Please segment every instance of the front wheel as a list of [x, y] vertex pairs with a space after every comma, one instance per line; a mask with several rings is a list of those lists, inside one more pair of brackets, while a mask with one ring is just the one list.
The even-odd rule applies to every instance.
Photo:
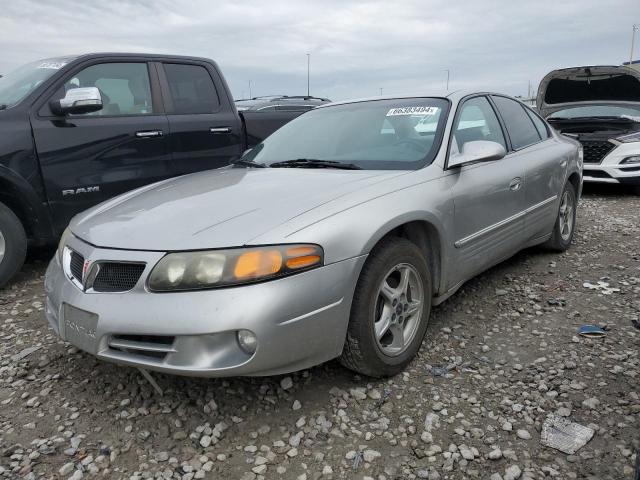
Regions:
[[568, 249], [572, 241], [575, 230], [577, 210], [576, 194], [575, 189], [571, 183], [567, 182], [562, 192], [560, 204], [552, 236], [547, 242], [545, 246], [553, 250], [561, 252]]
[[0, 288], [2, 288], [21, 268], [25, 260], [27, 243], [26, 235], [23, 227], [20, 221], [12, 211], [4, 204], [0, 203]]
[[425, 257], [417, 246], [408, 240], [400, 238], [391, 238], [383, 242], [372, 251], [364, 266], [357, 284], [353, 299], [346, 341], [340, 361], [346, 367], [359, 373], [375, 377], [391, 376], [400, 372], [413, 359], [420, 347], [426, 331], [431, 307], [431, 275]]

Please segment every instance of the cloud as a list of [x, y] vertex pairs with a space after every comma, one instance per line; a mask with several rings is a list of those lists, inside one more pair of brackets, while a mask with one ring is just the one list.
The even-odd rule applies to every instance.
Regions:
[[388, 94], [444, 89], [447, 68], [451, 75], [451, 89], [483, 87], [514, 94], [526, 94], [529, 82], [534, 86], [547, 71], [559, 67], [588, 64], [618, 64], [628, 59], [632, 19], [640, 19], [640, 3], [636, 0], [564, 0], [511, 1], [501, 0], [360, 1], [356, 0], [297, 1], [293, 0], [239, 1], [119, 0], [104, 2], [14, 0], [4, 4], [0, 14], [0, 74], [22, 63], [40, 58], [96, 51], [160, 52], [210, 57], [220, 64], [236, 98], [248, 94], [250, 80], [252, 95], [306, 93], [306, 54], [311, 52], [311, 93], [336, 99], [377, 95], [381, 87]]

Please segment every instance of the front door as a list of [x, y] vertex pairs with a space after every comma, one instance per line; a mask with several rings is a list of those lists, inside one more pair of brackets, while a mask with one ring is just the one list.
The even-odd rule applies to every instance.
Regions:
[[[473, 164], [455, 168], [451, 177], [454, 208], [454, 226], [455, 284], [465, 280], [514, 253], [522, 246], [525, 204], [523, 182], [524, 168], [511, 154], [500, 160]], [[492, 105], [483, 95], [466, 100], [459, 109], [453, 130], [450, 155], [456, 155], [463, 151], [465, 143], [477, 140], [486, 140], [500, 143], [508, 150], [505, 136]]]
[[[47, 194], [53, 215], [56, 229], [60, 231], [65, 228], [72, 216], [106, 199], [141, 186], [175, 175], [166, 139], [168, 121], [156, 96], [152, 94], [150, 77], [147, 62], [99, 63], [81, 67], [64, 79], [55, 92], [31, 119], [32, 127]], [[96, 112], [62, 117], [54, 116], [48, 106], [48, 100], [62, 98], [68, 89], [92, 86], [99, 88], [103, 102], [103, 108]]]

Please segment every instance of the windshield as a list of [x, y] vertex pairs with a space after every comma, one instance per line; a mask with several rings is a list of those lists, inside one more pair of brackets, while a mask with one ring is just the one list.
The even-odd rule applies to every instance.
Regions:
[[440, 145], [449, 106], [448, 100], [440, 98], [413, 98], [409, 99], [378, 100], [331, 106], [310, 111], [285, 125], [245, 155], [242, 159], [269, 166], [276, 163], [302, 159], [327, 162], [338, 162], [366, 169], [400, 170], [417, 169], [433, 161]]
[[24, 98], [43, 82], [53, 75], [57, 71], [72, 59], [70, 57], [41, 60], [24, 65], [0, 78], [0, 106], [7, 108], [14, 106]]
[[595, 105], [591, 106], [582, 106], [564, 109], [555, 112], [548, 117], [550, 119], [561, 118], [598, 117], [636, 117], [640, 117], [640, 106], [636, 108], [627, 106], [603, 105]]

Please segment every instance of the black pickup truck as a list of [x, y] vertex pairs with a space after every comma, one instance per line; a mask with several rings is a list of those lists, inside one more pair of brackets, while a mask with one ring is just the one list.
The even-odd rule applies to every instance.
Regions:
[[0, 78], [0, 288], [21, 268], [28, 243], [35, 245], [55, 243], [71, 218], [77, 213], [120, 193], [170, 177], [225, 166], [282, 125], [303, 112], [299, 111], [239, 114], [224, 78], [215, 62], [204, 58], [162, 55], [106, 53], [48, 59], [27, 64]]

